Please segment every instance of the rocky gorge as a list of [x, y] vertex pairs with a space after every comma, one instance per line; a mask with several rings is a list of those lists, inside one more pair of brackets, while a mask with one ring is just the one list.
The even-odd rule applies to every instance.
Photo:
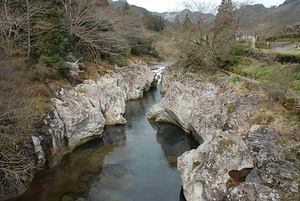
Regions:
[[186, 152], [178, 158], [177, 167], [181, 174], [183, 191], [187, 201], [215, 200], [299, 200], [299, 186], [300, 176], [299, 171], [293, 161], [288, 159], [289, 154], [282, 152], [281, 147], [276, 144], [276, 137], [274, 129], [267, 125], [253, 125], [254, 119], [263, 108], [264, 104], [270, 102], [269, 97], [258, 87], [249, 87], [247, 83], [241, 82], [233, 82], [230, 76], [216, 71], [207, 73], [195, 73], [189, 69], [177, 64], [164, 69], [161, 91], [165, 93], [164, 97], [159, 104], [153, 105], [148, 114], [148, 118], [153, 119], [157, 122], [167, 122], [175, 124], [194, 136], [197, 141], [202, 144], [196, 149]]
[[[255, 125], [254, 119], [270, 99], [259, 87], [249, 86], [243, 82], [233, 82], [231, 77], [221, 72], [216, 71], [199, 73], [191, 69], [182, 67], [179, 63], [167, 66], [163, 72], [160, 91], [164, 94], [162, 99], [158, 92], [146, 94], [142, 102], [127, 101], [141, 98], [152, 87], [156, 87], [159, 77], [146, 65], [138, 63], [109, 72], [96, 80], [87, 80], [74, 87], [60, 87], [52, 101], [52, 110], [46, 117], [43, 135], [32, 136], [35, 149], [40, 165], [48, 164], [53, 169], [59, 166], [64, 156], [92, 139], [99, 138], [116, 143], [107, 147], [101, 145], [106, 152], [99, 152], [103, 148], [96, 148], [96, 154], [88, 150], [85, 154], [93, 156], [84, 168], [81, 163], [82, 157], [71, 165], [64, 162], [52, 176], [74, 168], [70, 175], [56, 181], [50, 176], [49, 182], [42, 181], [43, 186], [53, 185], [54, 189], [42, 190], [49, 193], [41, 200], [50, 200], [46, 197], [57, 192], [56, 182], [61, 183], [61, 189], [57, 196], [67, 197], [71, 195], [72, 200], [105, 200], [110, 197], [119, 200], [130, 199], [139, 200], [144, 196], [150, 196], [148, 189], [159, 181], [167, 186], [161, 186], [162, 191], [153, 197], [159, 200], [161, 195], [168, 200], [178, 198], [176, 187], [181, 184], [186, 201], [218, 200], [297, 200], [299, 196], [300, 172], [289, 154], [291, 150], [284, 150], [278, 145], [276, 131], [269, 125]], [[183, 132], [164, 124], [156, 124], [147, 121], [145, 114], [148, 118], [160, 122], [167, 122], [180, 127]], [[85, 191], [90, 188], [86, 196], [69, 194], [67, 192], [76, 192], [79, 186], [85, 186]], [[40, 182], [33, 182], [39, 184], [19, 199], [31, 198], [32, 192], [41, 191]], [[113, 125], [125, 125], [128, 120], [129, 124], [121, 128], [121, 134], [115, 131], [108, 131], [107, 127]], [[199, 142], [195, 145], [190, 145], [183, 131], [192, 135]], [[159, 180], [166, 170], [171, 171], [165, 179]], [[90, 181], [85, 181], [87, 176], [96, 171]], [[159, 143], [164, 153], [160, 153], [155, 143]], [[69, 187], [69, 178], [77, 180]], [[172, 138], [178, 138], [176, 144]], [[293, 149], [297, 154], [297, 145]], [[73, 165], [79, 165], [78, 171]], [[84, 174], [82, 169], [89, 169]], [[131, 133], [126, 137], [125, 132]], [[162, 159], [157, 156], [165, 155]], [[137, 164], [137, 157], [141, 163]], [[148, 135], [153, 132], [157, 135]], [[34, 199], [39, 200], [34, 194]], [[118, 147], [113, 151], [112, 147]], [[133, 122], [140, 124], [136, 126]], [[158, 179], [153, 181], [153, 177]]]
[[156, 86], [157, 81], [155, 77], [156, 74], [149, 69], [146, 64], [138, 63], [129, 66], [117, 69], [115, 72], [111, 71], [106, 74], [95, 81], [91, 80], [87, 80], [75, 87], [62, 87], [56, 92], [57, 97], [52, 99], [53, 105], [52, 111], [47, 116], [45, 120], [46, 127], [44, 135], [36, 136], [32, 137], [35, 148], [40, 164], [43, 165], [47, 159], [51, 168], [59, 163], [63, 156], [70, 152], [80, 145], [95, 137], [102, 137], [106, 125], [114, 125], [125, 124], [126, 120], [124, 117], [126, 101], [143, 97], [143, 93], [151, 88]]

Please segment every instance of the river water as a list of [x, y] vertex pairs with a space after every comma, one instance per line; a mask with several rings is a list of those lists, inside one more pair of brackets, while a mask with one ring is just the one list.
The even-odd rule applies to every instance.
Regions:
[[[169, 201], [184, 200], [181, 191], [181, 182], [179, 173], [176, 166], [176, 158], [186, 151], [197, 147], [198, 143], [191, 136], [186, 134], [179, 128], [173, 125], [165, 123], [158, 124], [147, 120], [146, 116], [151, 106], [160, 101], [162, 96], [159, 92], [160, 83], [157, 88], [145, 93], [143, 99], [129, 101], [126, 106], [125, 118], [127, 119], [128, 123], [122, 126], [115, 126], [107, 127], [103, 138], [94, 140], [78, 148], [72, 153], [64, 157], [62, 164], [53, 169], [46, 169], [37, 173], [30, 187], [23, 195], [11, 200], [18, 201], [72, 201], [74, 200], [83, 201]], [[166, 64], [156, 64], [150, 66], [153, 71], [160, 72]]]

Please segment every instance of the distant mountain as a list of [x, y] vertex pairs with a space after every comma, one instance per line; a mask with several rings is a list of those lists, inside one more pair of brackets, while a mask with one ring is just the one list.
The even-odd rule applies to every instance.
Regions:
[[280, 26], [280, 25], [284, 26], [291, 25], [296, 23], [300, 23], [300, 0], [287, 0], [282, 4], [277, 7], [267, 8], [266, 8], [261, 4], [251, 5], [247, 6], [247, 19], [249, 20], [254, 19], [260, 17], [265, 17], [265, 18], [277, 21], [277, 25]]
[[183, 22], [186, 15], [188, 15], [190, 18], [192, 22], [194, 22], [198, 21], [200, 17], [206, 22], [210, 23], [214, 21], [215, 17], [213, 14], [207, 14], [199, 12], [193, 12], [187, 9], [182, 10], [184, 11], [178, 12], [164, 12], [162, 13], [152, 12], [153, 15], [159, 16], [166, 20], [170, 21], [171, 22], [175, 22], [175, 21], [178, 15], [178, 19], [182, 22]]
[[[278, 6], [279, 7], [274, 6], [270, 8], [266, 8], [263, 4], [247, 5], [244, 9], [244, 15], [242, 21], [245, 26], [250, 23], [257, 21], [257, 19], [263, 19], [275, 20], [278, 25], [278, 29], [281, 29], [286, 26], [291, 24], [300, 23], [300, 0], [287, 0], [282, 4]], [[166, 20], [171, 22], [175, 22], [176, 18], [183, 22], [186, 15], [188, 15], [192, 22], [196, 22], [200, 17], [206, 22], [210, 23], [215, 20], [215, 15], [209, 13], [193, 12], [187, 9], [180, 12], [165, 12], [161, 13], [155, 12], [150, 12], [144, 8], [133, 5], [130, 5], [130, 9], [140, 14], [149, 13], [156, 16], [161, 17]], [[117, 1], [107, 0], [113, 5], [119, 7], [123, 7], [126, 1], [127, 0], [121, 0]]]
[[300, 0], [286, 0], [283, 4], [279, 5], [282, 6], [286, 5], [297, 2], [298, 1]]
[[[192, 22], [196, 22], [199, 18], [200, 16], [205, 21], [210, 23], [214, 21], [215, 17], [213, 14], [206, 14], [199, 12], [193, 12], [187, 9], [184, 10], [180, 12], [165, 12], [161, 13], [155, 12], [150, 12], [144, 8], [133, 5], [129, 5], [130, 9], [133, 11], [134, 11], [139, 14], [143, 14], [145, 13], [149, 14], [149, 13], [155, 16], [161, 17], [166, 20], [174, 23], [177, 15], [180, 21], [183, 21], [186, 15], [188, 15], [192, 21]], [[126, 1], [127, 0], [121, 0], [117, 1], [109, 0], [110, 3], [115, 6], [122, 8], [124, 5]]]

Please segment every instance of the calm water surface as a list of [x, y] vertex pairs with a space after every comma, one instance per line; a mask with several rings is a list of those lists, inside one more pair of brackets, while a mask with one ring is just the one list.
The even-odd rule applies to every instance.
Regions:
[[[31, 187], [21, 196], [12, 200], [37, 201], [71, 201], [73, 200], [84, 201], [169, 201], [184, 200], [181, 194], [181, 182], [179, 173], [176, 168], [176, 158], [186, 151], [197, 147], [198, 143], [190, 136], [186, 134], [176, 126], [169, 124], [158, 124], [148, 121], [146, 116], [151, 106], [160, 101], [162, 97], [158, 88], [146, 93], [143, 99], [131, 101], [127, 102], [125, 118], [129, 121], [125, 126], [120, 126], [108, 127], [103, 139], [94, 140], [78, 148], [72, 153], [64, 157], [62, 164], [52, 170], [46, 169], [37, 173]], [[153, 69], [161, 69], [163, 65], [159, 64], [151, 67]]]

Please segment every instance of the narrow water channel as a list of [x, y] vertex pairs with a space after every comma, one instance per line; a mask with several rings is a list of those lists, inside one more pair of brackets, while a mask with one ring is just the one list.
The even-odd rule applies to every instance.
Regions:
[[[62, 164], [53, 170], [48, 169], [38, 172], [29, 189], [20, 197], [13, 199], [15, 201], [71, 201], [75, 200], [82, 201], [169, 201], [184, 200], [181, 194], [181, 182], [179, 173], [176, 167], [176, 158], [186, 151], [197, 147], [198, 143], [190, 136], [186, 134], [179, 128], [170, 124], [157, 124], [153, 122], [149, 122], [146, 117], [147, 113], [152, 105], [160, 101], [162, 96], [159, 92], [159, 84], [157, 89], [153, 89], [145, 94], [144, 99], [129, 101], [127, 104], [125, 117], [128, 121], [128, 125], [120, 126], [108, 127], [103, 139], [94, 140], [78, 148], [72, 153], [64, 157]], [[157, 71], [162, 68], [162, 64], [152, 65], [151, 68]]]

